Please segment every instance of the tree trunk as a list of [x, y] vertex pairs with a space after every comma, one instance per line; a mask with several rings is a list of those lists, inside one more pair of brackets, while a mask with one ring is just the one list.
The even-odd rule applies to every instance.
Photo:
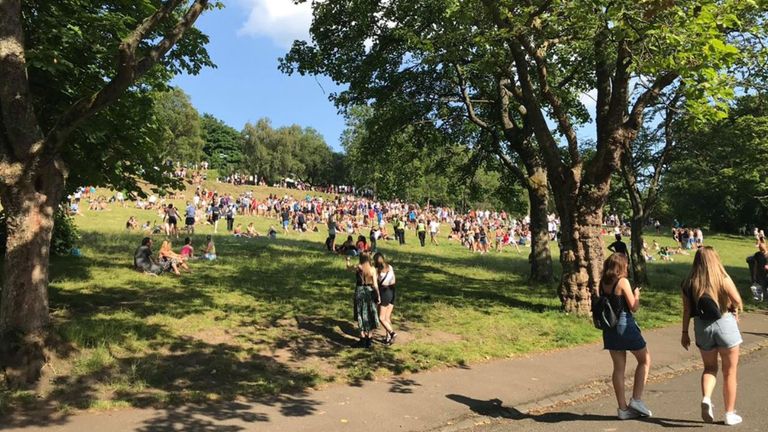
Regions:
[[4, 189], [0, 195], [7, 222], [7, 236], [2, 293], [0, 297], [0, 363], [5, 369], [6, 380], [15, 387], [34, 382], [38, 379], [41, 367], [45, 362], [44, 348], [45, 334], [49, 322], [48, 299], [48, 284], [50, 245], [54, 221], [54, 212], [62, 197], [64, 178], [60, 171], [51, 165], [49, 169], [42, 168], [34, 179], [25, 178], [15, 185]]
[[531, 267], [531, 271], [529, 280], [541, 283], [548, 283], [552, 281], [553, 274], [551, 253], [549, 247], [548, 218], [547, 204], [549, 196], [546, 175], [540, 170], [529, 178], [529, 183], [527, 189], [529, 197], [530, 205], [531, 251], [529, 259]]
[[643, 231], [645, 219], [645, 215], [641, 210], [637, 211], [633, 210], [631, 225], [631, 245], [630, 256], [633, 281], [636, 286], [648, 286], [649, 282], [645, 256], [643, 252]]
[[604, 256], [604, 243], [602, 237], [602, 207], [605, 201], [599, 193], [587, 193], [580, 196], [581, 207], [576, 208], [575, 203], [571, 202], [568, 207], [576, 209], [576, 215], [571, 219], [562, 225], [561, 236], [562, 249], [560, 258], [563, 270], [559, 291], [560, 299], [566, 312], [587, 315], [591, 314], [591, 305], [592, 297], [596, 295], [601, 275]]

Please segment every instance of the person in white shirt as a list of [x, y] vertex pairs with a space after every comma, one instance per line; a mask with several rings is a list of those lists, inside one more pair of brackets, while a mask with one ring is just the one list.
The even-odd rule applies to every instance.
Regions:
[[439, 232], [440, 223], [436, 219], [432, 219], [429, 223], [430, 238], [430, 242], [435, 245], [438, 246], [439, 244], [437, 240], [437, 236]]

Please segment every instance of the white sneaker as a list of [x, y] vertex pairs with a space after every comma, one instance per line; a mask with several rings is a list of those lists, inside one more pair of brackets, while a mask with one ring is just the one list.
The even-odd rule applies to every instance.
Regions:
[[627, 409], [623, 410], [619, 408], [618, 410], [617, 408], [618, 418], [620, 420], [626, 420], [639, 418], [640, 414], [634, 410], [628, 407]]
[[711, 400], [708, 398], [704, 398], [701, 403], [701, 416], [704, 422], [709, 423], [713, 423], [714, 419], [713, 406]]
[[651, 417], [652, 413], [642, 401], [631, 398], [629, 402], [628, 407], [635, 411], [640, 415], [646, 417]]
[[727, 412], [725, 415], [725, 425], [727, 425], [731, 426], [740, 424], [743, 420], [741, 416], [738, 415], [734, 412]]

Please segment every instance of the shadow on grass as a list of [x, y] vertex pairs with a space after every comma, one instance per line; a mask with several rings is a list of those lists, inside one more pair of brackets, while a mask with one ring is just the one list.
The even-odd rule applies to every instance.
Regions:
[[[531, 414], [523, 413], [512, 407], [505, 407], [500, 399], [481, 400], [455, 394], [447, 394], [446, 398], [466, 406], [473, 412], [482, 416], [497, 419], [503, 419], [515, 421], [530, 420], [539, 423], [553, 424], [579, 422], [617, 422], [617, 417], [595, 414], [580, 414], [569, 412], [552, 412], [540, 414]], [[695, 421], [652, 417], [638, 419], [638, 421], [657, 425], [668, 428], [702, 428], [705, 424], [701, 421]]]
[[[354, 274], [343, 271], [344, 259], [326, 252], [322, 244], [304, 239], [250, 240], [221, 235], [215, 238], [221, 258], [214, 262], [194, 262], [192, 275], [149, 277], [130, 270], [132, 253], [142, 237], [141, 233], [104, 235], [90, 232], [85, 238], [93, 256], [54, 258], [52, 267], [51, 302], [56, 330], [62, 340], [57, 355], [73, 367], [53, 380], [53, 391], [42, 400], [32, 401], [2, 423], [13, 427], [65, 423], [68, 411], [61, 407], [87, 408], [104, 399], [133, 406], [162, 408], [162, 415], [146, 424], [142, 430], [240, 430], [234, 426], [217, 426], [208, 421], [235, 419], [248, 423], [269, 422], [265, 414], [239, 406], [275, 406], [284, 416], [308, 416], [316, 413], [318, 403], [306, 391], [323, 380], [319, 373], [301, 366], [311, 358], [341, 372], [352, 385], [360, 385], [383, 369], [396, 376], [390, 391], [403, 394], [413, 392], [417, 384], [396, 375], [418, 371], [420, 366], [403, 362], [396, 349], [353, 350], [348, 347], [358, 338], [351, 312]], [[399, 323], [428, 325], [428, 315], [436, 305], [458, 305], [491, 315], [503, 308], [523, 309], [537, 314], [558, 312], [554, 285], [530, 285], [525, 282], [528, 269], [526, 256], [513, 253], [486, 255], [436, 256], [428, 249], [400, 249], [393, 243], [382, 242], [381, 246], [396, 267], [399, 287], [395, 318]], [[650, 267], [654, 285], [649, 300], [669, 314], [668, 293], [676, 293], [690, 265], [683, 263], [657, 263]], [[728, 268], [740, 288], [747, 277], [745, 269]], [[204, 334], [221, 321], [222, 334]], [[188, 322], [200, 329], [184, 332]], [[79, 357], [85, 350], [90, 352], [89, 357]], [[456, 367], [468, 367], [461, 360]]]

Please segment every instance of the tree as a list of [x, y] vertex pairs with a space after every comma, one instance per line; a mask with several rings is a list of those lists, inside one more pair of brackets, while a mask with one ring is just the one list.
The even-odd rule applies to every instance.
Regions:
[[[335, 97], [342, 106], [356, 99], [377, 99], [398, 92], [424, 106], [432, 101], [433, 120], [448, 123], [449, 102], [457, 95], [450, 88], [458, 84], [468, 120], [494, 136], [494, 141], [506, 144], [524, 168], [532, 186], [528, 191], [543, 190], [548, 177], [561, 223], [561, 263], [564, 270], [558, 293], [565, 311], [587, 314], [600, 280], [604, 249], [601, 236], [602, 210], [609, 192], [612, 172], [619, 170], [622, 152], [631, 146], [643, 122], [643, 115], [665, 89], [684, 79], [690, 111], [703, 116], [713, 106], [723, 109], [733, 93], [725, 78], [726, 69], [741, 53], [737, 35], [763, 32], [762, 9], [753, 3], [735, 0], [709, 1], [584, 1], [438, 0], [377, 2], [330, 0], [314, 3], [313, 44], [297, 41], [283, 63], [285, 71], [326, 73], [338, 81], [349, 83], [349, 90]], [[586, 159], [575, 129], [591, 118], [579, 96], [592, 90], [596, 90], [595, 145]]]
[[[380, 143], [388, 141], [387, 135], [409, 125], [418, 134], [430, 134], [429, 128], [444, 133], [450, 141], [465, 143], [466, 150], [495, 155], [502, 163], [494, 165], [504, 168], [505, 175], [513, 176], [528, 192], [531, 211], [532, 241], [531, 279], [546, 282], [552, 279], [552, 266], [548, 243], [547, 224], [548, 192], [546, 170], [530, 138], [533, 132], [527, 125], [527, 116], [516, 109], [504, 87], [508, 80], [504, 73], [508, 65], [502, 63], [507, 56], [491, 49], [476, 49], [477, 29], [475, 15], [482, 12], [479, 2], [429, 1], [379, 2], [351, 1], [314, 2], [314, 18], [311, 30], [314, 44], [297, 40], [280, 65], [285, 73], [327, 74], [337, 81], [349, 84], [348, 89], [332, 97], [339, 107], [346, 109], [373, 101], [377, 125], [370, 127]], [[491, 136], [480, 145], [478, 129]], [[467, 119], [476, 131], [467, 133]]]
[[242, 152], [243, 144], [243, 138], [240, 132], [210, 114], [206, 113], [201, 118], [202, 133], [205, 143], [202, 150], [210, 162], [212, 168], [219, 169], [224, 174], [228, 174], [241, 164], [243, 157]]
[[[131, 158], [130, 143], [119, 143], [113, 154], [109, 139], [113, 132], [121, 139], [129, 135], [118, 131], [126, 111], [135, 120], [143, 117], [129, 105], [121, 103], [121, 98], [146, 102], [147, 92], [164, 87], [171, 76], [183, 70], [194, 73], [211, 64], [204, 47], [207, 37], [192, 27], [199, 16], [210, 6], [208, 0], [145, 0], [140, 2], [64, 0], [55, 2], [39, 1], [3, 0], [0, 4], [0, 174], [0, 199], [7, 217], [7, 237], [0, 311], [0, 352], [4, 352], [5, 376], [15, 385], [36, 380], [43, 362], [44, 335], [48, 322], [48, 262], [54, 211], [61, 201], [68, 172], [101, 159], [113, 164], [100, 169], [117, 171], [101, 178], [107, 180], [121, 174], [147, 171], [133, 162], [144, 157]], [[82, 160], [71, 158], [78, 154], [87, 155]]]
[[202, 161], [204, 142], [202, 135], [200, 115], [192, 104], [188, 95], [181, 89], [175, 88], [164, 92], [155, 93], [155, 107], [157, 120], [162, 132], [161, 140], [157, 144], [161, 150], [164, 160], [169, 159], [189, 163], [196, 163]]
[[674, 122], [682, 108], [681, 98], [683, 93], [677, 88], [670, 99], [660, 104], [649, 117], [656, 119], [658, 123], [654, 129], [647, 127], [641, 128], [633, 147], [624, 151], [622, 158], [621, 176], [632, 208], [631, 228], [632, 232], [630, 254], [633, 279], [636, 285], [647, 286], [650, 282], [647, 272], [645, 254], [643, 250], [644, 239], [643, 234], [644, 228], [658, 203], [662, 177], [669, 166], [677, 142], [673, 129]]
[[727, 118], [697, 125], [691, 124], [684, 112], [681, 121], [675, 123], [673, 132], [678, 142], [674, 150], [675, 163], [671, 165], [663, 180], [662, 198], [674, 216], [687, 226], [708, 227], [715, 231], [736, 232], [740, 229], [753, 226], [764, 226], [768, 220], [768, 185], [765, 181], [768, 176], [768, 113], [765, 94], [739, 97]]
[[263, 117], [254, 124], [247, 123], [242, 131], [243, 143], [241, 151], [243, 155], [241, 168], [247, 172], [255, 174], [272, 182], [278, 181], [286, 177], [293, 177], [311, 185], [322, 184], [329, 185], [335, 174], [329, 170], [333, 165], [333, 153], [324, 139], [314, 128], [302, 128], [296, 125], [274, 129], [269, 119]]

